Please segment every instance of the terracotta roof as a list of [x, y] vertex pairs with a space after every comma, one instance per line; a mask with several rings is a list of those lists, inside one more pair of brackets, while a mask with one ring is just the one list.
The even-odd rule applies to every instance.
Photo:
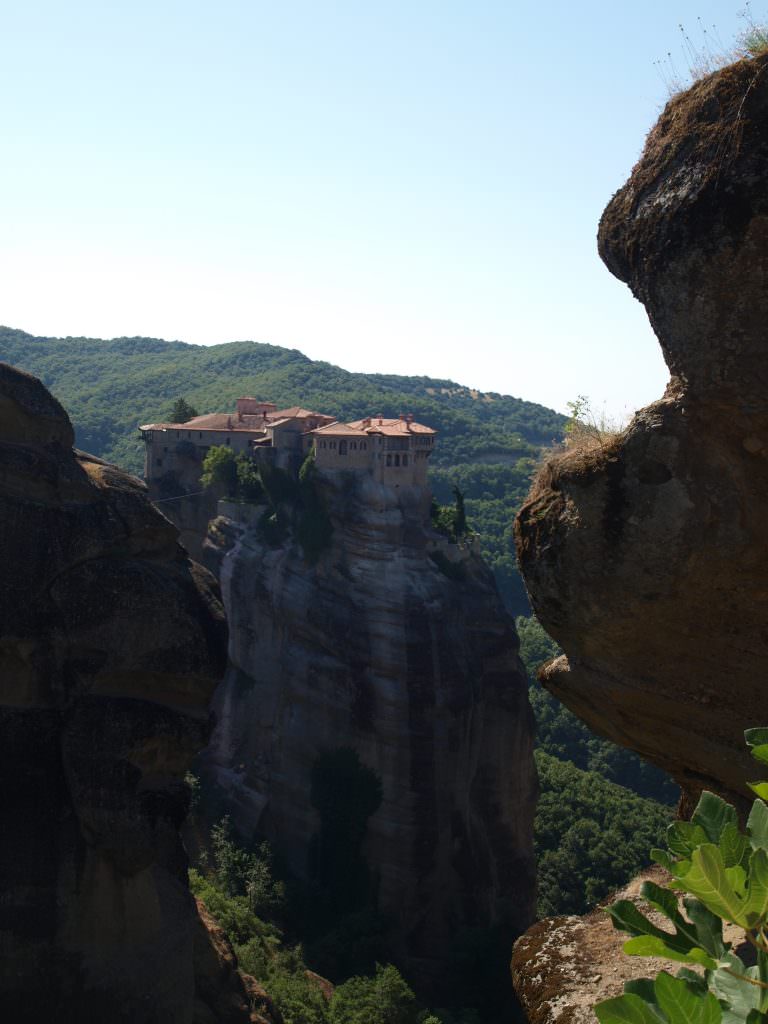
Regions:
[[312, 434], [321, 434], [333, 436], [346, 436], [350, 435], [363, 437], [367, 437], [367, 431], [357, 428], [353, 425], [340, 422], [335, 422], [308, 432]]
[[142, 425], [139, 429], [143, 430], [152, 429], [175, 430], [191, 430], [195, 431], [210, 430], [225, 432], [247, 432], [251, 433], [263, 431], [265, 424], [263, 417], [254, 415], [248, 415], [238, 418], [236, 414], [213, 413], [197, 417], [184, 423], [157, 423]]
[[407, 435], [411, 434], [436, 435], [437, 431], [425, 425], [413, 421], [409, 422], [400, 418], [387, 418], [372, 417], [352, 422], [349, 426], [356, 429], [360, 429], [368, 433], [377, 433], [389, 436]]
[[314, 411], [309, 410], [298, 406], [275, 411], [268, 414], [268, 418], [270, 422], [275, 419], [304, 418], [317, 418], [328, 421], [332, 421], [333, 417]]

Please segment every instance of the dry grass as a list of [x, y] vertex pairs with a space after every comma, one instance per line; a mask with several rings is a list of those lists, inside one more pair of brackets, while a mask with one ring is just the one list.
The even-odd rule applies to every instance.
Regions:
[[744, 23], [744, 28], [730, 46], [724, 44], [714, 23], [707, 27], [699, 16], [692, 36], [683, 25], [679, 25], [682, 64], [677, 63], [671, 51], [667, 52], [666, 57], [653, 63], [671, 98], [683, 92], [693, 84], [739, 60], [758, 57], [768, 53], [768, 25], [755, 20], [749, 0], [746, 0], [745, 9], [738, 14]]
[[534, 502], [545, 494], [558, 489], [558, 481], [565, 476], [579, 476], [601, 467], [619, 452], [629, 426], [631, 415], [620, 418], [609, 415], [605, 410], [595, 413], [588, 399], [580, 395], [576, 401], [568, 404], [571, 414], [571, 419], [565, 429], [565, 437], [562, 444], [543, 450], [525, 504]]

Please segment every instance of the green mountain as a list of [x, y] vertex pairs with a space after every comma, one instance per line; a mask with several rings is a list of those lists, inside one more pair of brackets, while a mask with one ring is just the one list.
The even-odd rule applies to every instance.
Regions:
[[136, 429], [139, 424], [168, 418], [173, 400], [182, 396], [200, 413], [232, 410], [237, 396], [252, 395], [285, 406], [299, 404], [350, 420], [370, 414], [397, 415], [405, 411], [440, 431], [430, 475], [437, 501], [448, 503], [455, 484], [464, 492], [469, 523], [481, 535], [484, 553], [493, 567], [504, 599], [513, 612], [526, 612], [528, 603], [516, 570], [510, 535], [511, 521], [526, 492], [531, 472], [542, 449], [561, 438], [565, 417], [534, 403], [495, 393], [479, 393], [449, 380], [391, 375], [351, 373], [329, 363], [313, 361], [298, 351], [246, 341], [204, 346], [146, 338], [95, 339], [38, 337], [0, 326], [0, 358], [40, 377], [67, 409], [75, 426], [78, 446], [140, 474], [143, 463], [143, 446]]

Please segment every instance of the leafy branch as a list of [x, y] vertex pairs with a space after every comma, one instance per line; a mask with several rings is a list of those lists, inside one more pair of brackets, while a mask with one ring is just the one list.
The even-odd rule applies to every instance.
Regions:
[[[659, 956], [684, 964], [675, 977], [664, 971], [655, 978], [626, 983], [624, 995], [598, 1003], [594, 1010], [601, 1024], [753, 1024], [765, 1020], [768, 1013], [768, 804], [768, 782], [749, 783], [757, 795], [743, 833], [734, 807], [713, 793], [704, 791], [690, 822], [673, 822], [667, 833], [667, 850], [653, 849], [650, 857], [670, 872], [671, 880], [668, 889], [647, 880], [640, 889], [643, 898], [672, 924], [674, 932], [659, 928], [629, 900], [619, 901], [607, 909], [615, 927], [631, 935], [623, 950], [630, 955]], [[757, 963], [748, 967], [723, 937], [723, 923], [737, 926], [755, 951]], [[746, 730], [745, 739], [756, 761], [768, 765], [768, 728]]]

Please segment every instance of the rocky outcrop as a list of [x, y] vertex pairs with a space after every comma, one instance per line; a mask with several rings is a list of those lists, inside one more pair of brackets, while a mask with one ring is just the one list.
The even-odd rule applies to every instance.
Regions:
[[[193, 950], [214, 941], [200, 921], [187, 885], [186, 860], [178, 830], [187, 810], [186, 768], [209, 734], [208, 702], [224, 667], [225, 633], [223, 611], [213, 577], [190, 561], [177, 542], [177, 531], [149, 504], [143, 484], [110, 465], [72, 449], [73, 431], [66, 414], [38, 380], [0, 363], [0, 563], [0, 769], [3, 827], [0, 837], [0, 1004], [4, 1019], [20, 1024], [51, 1019], [138, 1024], [189, 1024], [202, 1004], [196, 996]], [[252, 1011], [244, 999], [244, 1015], [216, 1019], [246, 1022]]]
[[534, 896], [532, 825], [536, 785], [532, 753], [533, 725], [513, 623], [503, 610], [492, 576], [471, 545], [453, 545], [429, 528], [428, 495], [417, 489], [393, 490], [366, 478], [318, 483], [334, 529], [327, 547], [311, 565], [293, 535], [270, 545], [255, 525], [265, 510], [245, 507], [213, 522], [210, 536], [230, 621], [230, 668], [216, 701], [217, 726], [202, 769], [205, 778], [221, 787], [224, 809], [244, 836], [267, 835], [302, 878], [312, 873], [307, 858], [321, 823], [311, 797], [312, 766], [322, 752], [351, 747], [382, 782], [383, 801], [368, 823], [365, 854], [378, 883], [379, 907], [395, 920], [401, 951], [421, 978], [436, 969], [458, 930], [472, 925], [506, 927], [511, 937], [532, 921]]
[[671, 773], [682, 786], [688, 807], [703, 786], [740, 800], [756, 771], [743, 746], [743, 728], [766, 723], [764, 668], [768, 655], [768, 550], [765, 527], [768, 480], [768, 356], [765, 330], [768, 304], [768, 57], [739, 62], [699, 82], [666, 106], [629, 181], [607, 207], [600, 225], [599, 246], [604, 261], [644, 304], [673, 377], [663, 399], [637, 414], [626, 432], [568, 448], [543, 468], [515, 525], [518, 555], [535, 613], [566, 653], [542, 673], [543, 684], [599, 733], [634, 750]]
[[[628, 956], [622, 951], [628, 935], [614, 928], [604, 908], [600, 906], [587, 915], [549, 918], [537, 922], [515, 943], [511, 966], [513, 982], [529, 1024], [598, 1024], [593, 1008], [596, 1003], [622, 994], [626, 981], [656, 976], [662, 969], [675, 975], [681, 964], [655, 957]], [[618, 900], [630, 900], [660, 928], [668, 930], [670, 922], [639, 895], [645, 880], [667, 887], [671, 877], [661, 868], [653, 865], [606, 901], [605, 907]], [[732, 925], [725, 925], [724, 932], [725, 941], [745, 945], [743, 931]]]

